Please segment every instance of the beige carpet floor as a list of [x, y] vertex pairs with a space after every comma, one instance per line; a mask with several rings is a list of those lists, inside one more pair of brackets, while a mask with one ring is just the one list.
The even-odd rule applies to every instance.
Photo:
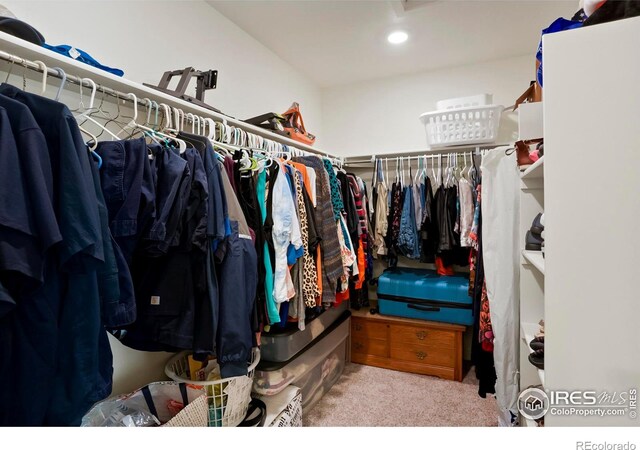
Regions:
[[412, 374], [356, 364], [347, 364], [342, 376], [327, 394], [309, 411], [303, 411], [303, 426], [348, 426], [352, 427], [375, 426], [497, 426], [497, 411], [495, 399], [489, 395], [485, 400], [477, 395], [478, 388], [474, 370], [469, 371], [462, 383], [422, 375]]

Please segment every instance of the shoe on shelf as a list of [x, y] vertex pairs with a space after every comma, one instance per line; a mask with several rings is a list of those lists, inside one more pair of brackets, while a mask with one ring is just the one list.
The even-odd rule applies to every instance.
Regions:
[[538, 349], [540, 350], [536, 350], [528, 356], [529, 362], [537, 368], [541, 370], [544, 370], [544, 350], [542, 349]]
[[532, 223], [532, 225], [530, 229], [531, 232], [538, 237], [542, 237], [541, 236], [544, 231], [544, 213], [539, 213], [534, 219]]
[[544, 335], [537, 337], [535, 337], [529, 344], [530, 348], [535, 351], [536, 350], [544, 350]]
[[542, 249], [543, 239], [539, 235], [535, 235], [530, 229], [526, 235], [526, 239], [525, 250], [534, 251], [541, 251]]

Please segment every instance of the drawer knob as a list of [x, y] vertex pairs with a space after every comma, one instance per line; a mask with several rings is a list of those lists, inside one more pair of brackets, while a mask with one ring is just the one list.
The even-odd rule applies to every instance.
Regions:
[[363, 345], [363, 344], [359, 342], [355, 342], [357, 343], [354, 343], [354, 348], [357, 350], [362, 350], [364, 346]]
[[420, 331], [416, 333], [416, 337], [420, 340], [424, 340], [426, 336], [426, 332], [422, 331]]
[[362, 325], [358, 324], [354, 324], [356, 325], [354, 327], [356, 331], [361, 331], [362, 329]]
[[420, 351], [416, 353], [417, 358], [420, 360], [424, 360], [424, 359], [427, 355], [427, 354], [421, 351]]

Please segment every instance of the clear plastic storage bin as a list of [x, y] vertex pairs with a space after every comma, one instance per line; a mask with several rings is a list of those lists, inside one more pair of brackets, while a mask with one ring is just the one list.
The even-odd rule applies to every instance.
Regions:
[[342, 302], [339, 306], [333, 307], [325, 311], [313, 320], [307, 323], [304, 331], [299, 331], [298, 329], [275, 332], [263, 333], [261, 337], [261, 357], [263, 361], [282, 362], [290, 360], [317, 338], [340, 317], [342, 313], [348, 309], [348, 302]]
[[348, 339], [350, 328], [350, 311], [345, 311], [338, 321], [331, 326], [320, 338], [315, 341], [297, 356], [289, 361], [277, 363], [262, 361], [256, 369], [254, 378], [253, 391], [260, 395], [276, 395], [290, 385], [294, 385], [300, 388], [302, 393], [303, 408], [308, 408], [320, 399], [324, 393], [328, 391], [337, 380], [343, 372], [346, 361]]

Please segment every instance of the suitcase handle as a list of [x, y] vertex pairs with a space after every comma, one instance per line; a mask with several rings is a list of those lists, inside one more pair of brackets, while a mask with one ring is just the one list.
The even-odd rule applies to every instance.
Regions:
[[440, 307], [434, 307], [426, 306], [411, 304], [407, 304], [407, 307], [411, 309], [415, 309], [420, 311], [429, 312], [436, 312], [440, 311]]

